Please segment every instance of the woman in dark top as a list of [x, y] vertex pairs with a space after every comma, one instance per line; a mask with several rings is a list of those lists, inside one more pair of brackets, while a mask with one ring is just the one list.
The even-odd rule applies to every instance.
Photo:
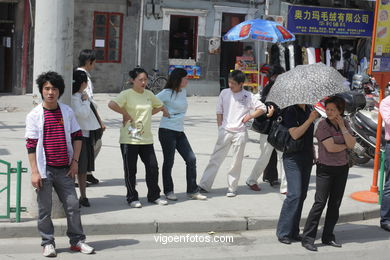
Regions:
[[321, 215], [328, 200], [328, 205], [322, 237], [322, 243], [336, 247], [341, 247], [341, 244], [337, 243], [333, 232], [339, 216], [339, 209], [343, 196], [347, 180], [349, 168], [348, 164], [347, 149], [353, 148], [356, 142], [355, 138], [352, 136], [352, 132], [347, 121], [342, 118], [345, 106], [345, 101], [340, 97], [333, 96], [326, 100], [325, 104], [327, 119], [323, 119], [319, 124], [315, 134], [318, 141], [318, 158], [316, 176], [316, 191], [314, 204], [309, 214], [303, 233], [302, 246], [311, 251], [317, 251], [317, 247], [314, 244]]
[[315, 110], [311, 111], [311, 107], [303, 104], [287, 107], [283, 113], [283, 123], [289, 130], [291, 137], [296, 140], [300, 138], [304, 139], [304, 147], [302, 151], [287, 153], [283, 153], [283, 163], [287, 181], [287, 195], [282, 207], [277, 227], [277, 235], [279, 242], [286, 244], [291, 244], [291, 242], [301, 240], [299, 233], [299, 224], [304, 200], [305, 200], [308, 188], [310, 176], [314, 158], [313, 135], [314, 128], [313, 123], [319, 115]]

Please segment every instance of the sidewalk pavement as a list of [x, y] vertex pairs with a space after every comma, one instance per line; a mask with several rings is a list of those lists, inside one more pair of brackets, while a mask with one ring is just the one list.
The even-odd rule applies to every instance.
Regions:
[[[90, 208], [81, 207], [82, 221], [86, 235], [108, 235], [119, 234], [169, 232], [243, 231], [257, 229], [275, 229], [284, 197], [279, 192], [279, 188], [273, 188], [267, 183], [260, 182], [262, 189], [259, 193], [252, 191], [244, 184], [259, 154], [258, 134], [249, 130], [250, 141], [247, 143], [237, 197], [229, 198], [225, 196], [227, 189], [227, 178], [226, 173], [229, 168], [231, 157], [230, 152], [221, 167], [215, 181], [212, 192], [208, 194], [208, 201], [195, 201], [186, 199], [185, 163], [180, 156], [176, 153], [173, 175], [176, 193], [179, 199], [176, 203], [169, 201], [169, 206], [160, 206], [148, 203], [146, 197], [145, 171], [142, 162], [138, 161], [137, 187], [143, 207], [139, 209], [130, 208], [125, 200], [126, 189], [124, 183], [122, 161], [118, 142], [121, 119], [118, 114], [109, 110], [106, 103], [117, 94], [96, 94], [95, 98], [99, 106], [99, 112], [107, 127], [103, 137], [103, 147], [97, 159], [95, 176], [100, 180], [100, 184], [87, 187], [87, 195], [91, 204]], [[24, 137], [25, 116], [32, 108], [32, 95], [18, 96], [2, 95], [0, 99], [0, 159], [11, 162], [15, 166], [17, 160], [23, 160], [23, 167], [29, 167]], [[213, 150], [217, 137], [215, 108], [217, 97], [196, 97], [189, 97], [189, 107], [185, 123], [185, 131], [197, 157], [198, 180], [199, 180]], [[363, 220], [379, 216], [379, 205], [354, 201], [350, 196], [353, 192], [370, 189], [372, 179], [372, 162], [364, 166], [351, 168], [343, 201], [340, 211], [340, 222]], [[27, 213], [22, 214], [22, 223], [12, 223], [8, 220], [0, 220], [0, 238], [38, 236], [36, 221]], [[303, 208], [301, 226], [303, 226], [314, 200], [315, 186], [315, 166], [313, 168], [308, 195]], [[163, 159], [157, 133], [161, 113], [153, 117], [153, 129], [156, 153], [160, 170], [159, 183], [162, 190], [161, 170]], [[22, 194], [22, 206], [29, 208], [33, 193], [30, 182], [29, 173], [23, 175]], [[54, 219], [56, 236], [66, 235], [66, 219]], [[5, 200], [3, 192], [0, 196], [0, 214], [4, 213]], [[0, 188], [4, 186], [5, 178], [0, 176]], [[15, 197], [13, 194], [12, 202], [14, 206]]]

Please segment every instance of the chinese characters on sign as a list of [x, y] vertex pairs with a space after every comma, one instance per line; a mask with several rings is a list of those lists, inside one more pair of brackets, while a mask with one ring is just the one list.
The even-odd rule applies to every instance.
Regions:
[[390, 70], [390, 21], [389, 17], [390, 11], [390, 1], [380, 1], [379, 3], [377, 23], [377, 28], [375, 38], [375, 44], [372, 71], [377, 72], [389, 72]]
[[288, 14], [287, 29], [291, 32], [297, 34], [315, 34], [339, 36], [371, 37], [373, 25], [373, 13], [369, 11], [353, 9], [340, 9], [303, 6], [288, 6]]

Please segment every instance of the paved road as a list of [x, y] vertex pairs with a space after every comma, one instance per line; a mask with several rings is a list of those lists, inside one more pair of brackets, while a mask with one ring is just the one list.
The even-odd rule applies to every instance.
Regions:
[[[378, 219], [340, 224], [336, 228], [336, 235], [339, 241], [343, 243], [343, 248], [335, 248], [321, 245], [320, 240], [316, 240], [319, 252], [309, 252], [298, 243], [286, 245], [280, 243], [275, 239], [274, 230], [251, 231], [230, 233], [217, 233], [211, 236], [206, 233], [181, 233], [153, 234], [90, 236], [87, 241], [96, 248], [96, 254], [92, 256], [83, 255], [79, 253], [73, 253], [69, 251], [67, 237], [61, 237], [57, 238], [58, 259], [98, 259], [217, 259], [277, 259], [288, 260], [317, 259], [331, 260], [357, 259], [370, 259], [381, 260], [389, 259], [389, 233], [377, 227]], [[39, 242], [39, 238], [21, 238], [17, 240], [0, 239], [0, 259], [41, 259]], [[208, 237], [233, 239], [232, 242], [198, 243], [184, 242], [200, 240]], [[183, 242], [162, 243], [155, 240], [167, 241], [169, 237], [173, 242], [174, 237], [181, 238]]]

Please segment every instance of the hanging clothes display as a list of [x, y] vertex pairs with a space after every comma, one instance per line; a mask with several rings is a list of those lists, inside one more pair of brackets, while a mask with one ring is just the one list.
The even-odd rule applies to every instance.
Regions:
[[295, 45], [291, 44], [289, 46], [288, 44], [289, 55], [289, 59], [290, 69], [294, 68], [295, 66], [295, 59], [294, 54], [295, 56], [294, 50], [294, 46]]
[[286, 64], [285, 71], [291, 70], [290, 69], [290, 55], [288, 45], [287, 48], [286, 46], [284, 50], [285, 54], [285, 66]]
[[294, 43], [294, 66], [301, 65], [303, 64], [302, 50], [301, 46], [297, 43]]
[[340, 50], [340, 58], [336, 63], [336, 70], [342, 70], [344, 69], [344, 65], [343, 50], [341, 44], [339, 48]]
[[280, 66], [284, 68], [286, 71], [285, 55], [285, 48], [282, 44], [278, 43], [277, 43], [279, 50], [279, 54]]
[[315, 50], [315, 48], [311, 47], [307, 47], [306, 50], [307, 54], [307, 58], [308, 62], [307, 64], [312, 64], [316, 63]]
[[273, 65], [280, 65], [280, 54], [279, 47], [275, 44], [274, 43], [271, 47], [270, 56], [270, 64]]
[[326, 64], [327, 66], [331, 66], [331, 52], [329, 48], [327, 49], [326, 50], [326, 55], [325, 53], [326, 59]]

